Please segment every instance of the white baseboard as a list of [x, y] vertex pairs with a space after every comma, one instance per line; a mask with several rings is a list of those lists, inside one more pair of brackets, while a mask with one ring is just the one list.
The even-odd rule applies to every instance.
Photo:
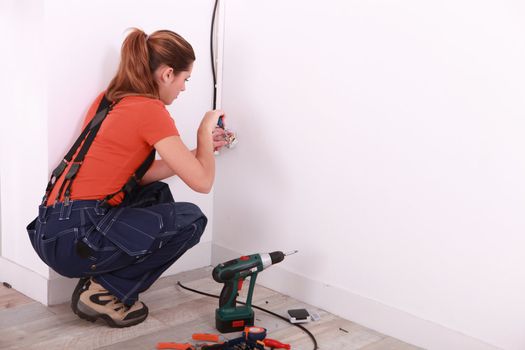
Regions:
[[0, 282], [6, 282], [19, 292], [45, 305], [47, 304], [48, 294], [48, 279], [34, 271], [31, 270], [3, 257], [0, 257]]
[[59, 275], [55, 273], [48, 282], [48, 294], [47, 305], [55, 305], [70, 301], [73, 290], [79, 280], [76, 278], [69, 278]]
[[[257, 276], [257, 283], [304, 302], [387, 335], [429, 350], [457, 349], [466, 350], [495, 350], [499, 348], [472, 337], [381, 303], [340, 288], [332, 286], [286, 270], [279, 265], [275, 265]], [[241, 256], [247, 252], [237, 252], [213, 243], [212, 250], [212, 261], [213, 265]]]
[[[162, 276], [166, 276], [203, 267], [210, 265], [211, 247], [211, 241], [199, 243], [182, 256], [179, 260], [166, 271]], [[61, 304], [70, 300], [72, 292], [78, 280], [79, 279], [71, 279], [53, 273], [49, 281], [48, 292], [48, 296], [46, 301], [47, 305]]]
[[211, 256], [212, 244], [211, 240], [206, 242], [201, 242], [192, 248], [187, 252], [174, 264], [163, 273], [162, 277], [172, 275], [179, 273], [211, 265]]

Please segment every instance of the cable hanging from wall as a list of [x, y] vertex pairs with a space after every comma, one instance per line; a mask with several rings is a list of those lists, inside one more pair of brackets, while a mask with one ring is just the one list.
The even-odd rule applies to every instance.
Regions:
[[218, 4], [219, 0], [215, 0], [212, 16], [210, 35], [210, 44], [211, 60], [211, 64], [213, 80], [213, 102], [212, 109], [216, 110], [217, 106], [217, 80], [216, 71], [215, 52], [214, 54], [215, 48], [214, 42], [215, 30], [215, 20], [217, 12]]

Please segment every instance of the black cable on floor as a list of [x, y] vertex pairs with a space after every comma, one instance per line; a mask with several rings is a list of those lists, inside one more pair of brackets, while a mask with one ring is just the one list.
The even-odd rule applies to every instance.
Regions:
[[[302, 326], [298, 324], [292, 323], [286, 318], [280, 315], [268, 310], [258, 306], [254, 305], [252, 305], [252, 307], [258, 309], [278, 318], [279, 318], [299, 328], [306, 333], [307, 333], [312, 340], [314, 344], [314, 346], [313, 350], [317, 350], [318, 348], [317, 342], [315, 337], [314, 336], [309, 330]], [[219, 299], [219, 296], [200, 291], [182, 285], [180, 281], [176, 282], [181, 288], [203, 295]], [[246, 305], [244, 302], [238, 301], [237, 302], [241, 304]]]

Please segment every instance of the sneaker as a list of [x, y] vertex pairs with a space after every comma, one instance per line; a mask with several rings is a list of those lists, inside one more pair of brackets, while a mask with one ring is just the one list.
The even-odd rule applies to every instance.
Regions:
[[83, 277], [85, 278], [80, 278], [73, 292], [71, 300], [71, 307], [74, 313], [77, 314], [77, 306], [80, 295], [85, 289], [86, 282], [90, 279], [87, 277]]
[[138, 324], [144, 321], [148, 315], [148, 309], [146, 305], [141, 302], [135, 302], [131, 307], [124, 304], [103, 287], [90, 278], [85, 284], [79, 296], [76, 308], [76, 314], [81, 318], [89, 321], [94, 322], [99, 318], [103, 319], [110, 327], [126, 327]]

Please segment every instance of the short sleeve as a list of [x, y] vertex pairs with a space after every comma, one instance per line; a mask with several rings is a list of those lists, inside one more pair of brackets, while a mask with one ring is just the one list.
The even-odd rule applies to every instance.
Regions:
[[144, 113], [141, 117], [140, 129], [139, 131], [142, 137], [148, 144], [152, 146], [159, 141], [170, 136], [179, 136], [179, 133], [171, 116], [164, 106], [156, 103], [149, 108], [148, 113]]

